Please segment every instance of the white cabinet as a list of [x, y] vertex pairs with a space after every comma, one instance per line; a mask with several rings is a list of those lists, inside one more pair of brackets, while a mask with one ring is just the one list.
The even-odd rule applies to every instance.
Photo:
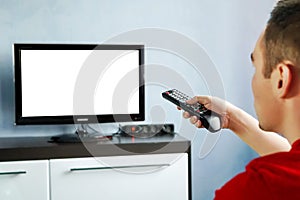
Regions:
[[177, 200], [188, 200], [188, 157], [187, 153], [172, 154], [135, 155], [127, 156], [121, 156], [90, 158], [60, 159], [50, 160], [51, 200], [80, 200], [84, 199], [93, 200], [118, 200], [122, 199], [139, 200], [164, 200], [168, 199]]
[[49, 172], [48, 167], [49, 165], [48, 160], [41, 160], [39, 161], [25, 161], [3, 162], [0, 163], [0, 199], [3, 200], [49, 200]]
[[0, 200], [79, 200], [85, 199], [92, 200], [118, 200], [122, 199], [139, 200], [164, 200], [168, 199], [177, 200], [187, 200], [189, 197], [189, 179], [188, 153], [172, 153], [168, 154], [137, 155], [123, 156], [99, 157], [53, 159], [36, 161], [26, 161], [0, 162]]

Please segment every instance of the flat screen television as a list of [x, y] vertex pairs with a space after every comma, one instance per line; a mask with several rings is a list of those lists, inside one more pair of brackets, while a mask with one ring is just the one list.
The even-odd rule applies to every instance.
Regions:
[[38, 44], [18, 43], [13, 45], [14, 65], [15, 99], [15, 125], [67, 124], [102, 123], [113, 122], [143, 121], [145, 117], [144, 64], [144, 45], [99, 44]]

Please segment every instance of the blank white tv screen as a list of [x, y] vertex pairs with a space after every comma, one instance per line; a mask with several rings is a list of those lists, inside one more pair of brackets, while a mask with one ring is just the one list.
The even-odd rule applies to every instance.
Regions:
[[[22, 101], [22, 117], [49, 116], [84, 115], [130, 114], [134, 114], [139, 113], [139, 50], [40, 50], [35, 50], [25, 49], [21, 51], [21, 79]], [[123, 97], [120, 89], [125, 92]], [[123, 81], [128, 80], [128, 76], [131, 83]], [[91, 91], [86, 97], [86, 91]], [[115, 103], [120, 100], [122, 103]], [[118, 100], [113, 100], [118, 96]], [[85, 105], [90, 103], [94, 105]]]

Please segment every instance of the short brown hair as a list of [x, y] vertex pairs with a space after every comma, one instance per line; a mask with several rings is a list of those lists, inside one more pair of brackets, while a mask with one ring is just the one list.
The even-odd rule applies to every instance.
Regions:
[[289, 60], [294, 63], [298, 65], [300, 60], [300, 0], [280, 0], [275, 7], [272, 12], [266, 28], [264, 37], [265, 49], [265, 67], [264, 74], [266, 78], [269, 78], [273, 70], [277, 64], [285, 60]]

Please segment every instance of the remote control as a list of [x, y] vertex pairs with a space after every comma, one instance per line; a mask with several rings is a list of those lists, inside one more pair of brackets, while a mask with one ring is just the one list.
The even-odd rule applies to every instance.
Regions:
[[162, 96], [176, 105], [180, 107], [184, 110], [188, 112], [192, 115], [198, 117], [204, 127], [211, 132], [216, 132], [220, 130], [222, 128], [221, 123], [221, 119], [220, 115], [210, 110], [206, 109], [203, 105], [199, 103], [192, 105], [186, 103], [187, 100], [191, 99], [190, 97], [176, 89], [171, 89], [173, 90], [169, 90], [162, 93]]

